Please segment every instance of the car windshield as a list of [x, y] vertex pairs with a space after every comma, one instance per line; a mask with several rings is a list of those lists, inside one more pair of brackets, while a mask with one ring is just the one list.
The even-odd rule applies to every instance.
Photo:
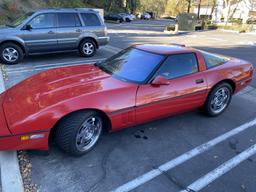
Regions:
[[126, 81], [128, 81], [138, 83], [144, 83], [148, 78], [153, 71], [164, 58], [164, 56], [144, 51], [134, 48], [129, 48], [124, 50], [110, 58], [100, 63], [97, 63], [97, 66], [101, 68], [104, 71], [119, 79]]
[[12, 27], [16, 27], [20, 25], [30, 16], [35, 12], [29, 12], [25, 14], [12, 21], [11, 23], [7, 24], [7, 26]]

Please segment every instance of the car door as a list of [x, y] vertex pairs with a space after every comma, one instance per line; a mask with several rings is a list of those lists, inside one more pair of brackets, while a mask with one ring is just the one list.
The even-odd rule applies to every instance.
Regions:
[[82, 31], [82, 25], [78, 14], [76, 13], [71, 13], [57, 13], [57, 24], [58, 28], [57, 29], [58, 49], [61, 50], [70, 50], [77, 49], [79, 36], [81, 35]]
[[23, 27], [22, 32], [21, 38], [24, 40], [25, 44], [28, 49], [29, 53], [52, 52], [50, 51], [56, 50], [57, 46], [56, 29], [56, 17], [55, 13], [43, 13], [38, 15], [37, 15], [33, 18]]
[[206, 98], [207, 94], [207, 83], [203, 72], [200, 72], [199, 65], [196, 53], [185, 53], [183, 54], [171, 55], [165, 60], [159, 69], [154, 75], [153, 79], [160, 76], [164, 77], [168, 81], [168, 85], [158, 85], [158, 86], [150, 84], [141, 85], [138, 90], [137, 94], [136, 105], [136, 122], [141, 123], [152, 120], [168, 116], [174, 114], [182, 112], [202, 106]]

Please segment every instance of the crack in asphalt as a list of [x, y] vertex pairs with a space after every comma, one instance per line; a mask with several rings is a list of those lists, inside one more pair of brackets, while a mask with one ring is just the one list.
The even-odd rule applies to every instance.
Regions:
[[174, 176], [169, 175], [167, 172], [162, 170], [157, 167], [153, 166], [153, 169], [156, 169], [160, 171], [165, 177], [179, 188], [179, 189], [184, 190], [184, 189], [188, 192], [197, 192], [193, 190], [189, 188], [188, 188], [174, 177]]
[[101, 182], [106, 178], [107, 172], [107, 163], [111, 154], [115, 149], [120, 139], [118, 139], [106, 152], [103, 157], [101, 162], [102, 176], [93, 184], [91, 186], [87, 191], [88, 192], [92, 192], [96, 191], [96, 190]]

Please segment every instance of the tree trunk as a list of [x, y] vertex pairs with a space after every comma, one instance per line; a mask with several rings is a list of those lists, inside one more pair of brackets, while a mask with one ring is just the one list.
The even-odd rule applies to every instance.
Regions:
[[191, 5], [191, 0], [188, 0], [188, 6], [187, 13], [190, 13]]
[[216, 6], [216, 0], [214, 0], [213, 3], [213, 4], [210, 15], [211, 17], [211, 19]]

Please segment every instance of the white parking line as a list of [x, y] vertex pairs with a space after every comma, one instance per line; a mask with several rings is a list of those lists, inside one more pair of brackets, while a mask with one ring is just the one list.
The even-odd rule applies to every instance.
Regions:
[[[106, 59], [107, 58], [103, 58], [99, 59], [85, 60], [79, 60], [71, 62], [70, 61], [68, 62], [55, 63], [51, 64], [37, 65], [32, 67], [31, 65], [29, 69], [34, 70], [32, 69], [39, 68], [45, 68], [53, 66], [62, 66], [74, 64], [75, 64], [92, 63]], [[24, 70], [28, 70], [28, 66], [24, 67], [19, 67], [11, 69], [4, 69], [6, 73], [7, 72], [18, 71]]]
[[183, 154], [168, 162], [162, 165], [157, 168], [150, 171], [119, 187], [112, 191], [115, 192], [126, 192], [130, 191], [147, 182], [162, 174], [162, 173], [167, 171], [177, 166], [206, 151], [212, 148], [216, 145], [239, 133], [240, 133], [253, 126], [256, 125], [256, 119], [253, 120], [242, 125], [224, 134], [219, 136], [214, 139], [207, 142]]
[[107, 58], [103, 58], [101, 59], [93, 60], [89, 62], [88, 61], [79, 63], [75, 62], [68, 62], [64, 64], [62, 63], [55, 64], [49, 65], [40, 66], [42, 67], [37, 66], [30, 68], [19, 69], [7, 70], [4, 72], [11, 73], [18, 73], [34, 71], [40, 71], [46, 69], [51, 69], [60, 67], [69, 66], [74, 66], [84, 64], [90, 64], [94, 63], [98, 61], [102, 61], [106, 59]]
[[[35, 71], [33, 70], [38, 71], [42, 70], [46, 68], [49, 69], [58, 67], [63, 66], [77, 65], [82, 64], [87, 64], [94, 63], [98, 61], [102, 61], [106, 59], [107, 58], [98, 58], [100, 59], [95, 59], [87, 60], [83, 59], [83, 60], [72, 61], [56, 63], [39, 65], [31, 66], [25, 66], [8, 69], [4, 69], [5, 72], [10, 73], [17, 73], [24, 72]], [[107, 51], [115, 54], [121, 51], [123, 49], [109, 45], [107, 45], [101, 48]]]
[[256, 154], [256, 144], [252, 146], [238, 155], [226, 162], [221, 165], [212, 171], [208, 173], [187, 187], [188, 188], [179, 192], [181, 192], [198, 191], [202, 189], [212, 182], [214, 181], [229, 171], [234, 168], [247, 159], [252, 156]]

